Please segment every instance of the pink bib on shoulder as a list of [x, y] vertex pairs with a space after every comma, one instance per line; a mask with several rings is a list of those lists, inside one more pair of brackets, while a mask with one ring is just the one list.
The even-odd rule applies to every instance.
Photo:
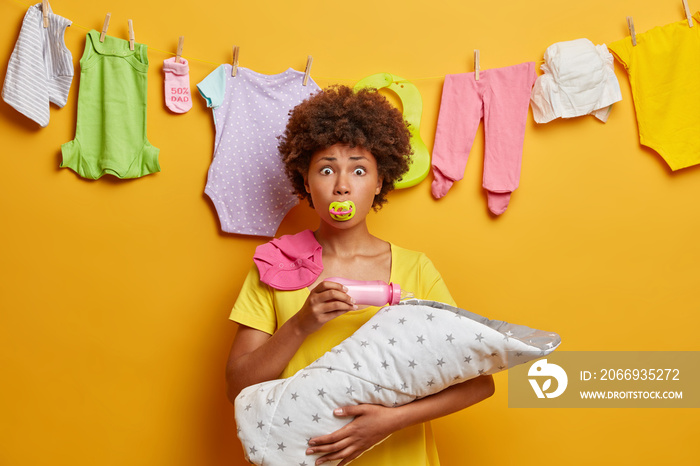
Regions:
[[266, 284], [276, 289], [285, 291], [301, 289], [313, 284], [323, 270], [322, 259], [322, 247], [315, 238], [311, 230], [305, 230], [294, 235], [285, 235], [257, 247], [253, 259], [258, 268], [261, 281]]

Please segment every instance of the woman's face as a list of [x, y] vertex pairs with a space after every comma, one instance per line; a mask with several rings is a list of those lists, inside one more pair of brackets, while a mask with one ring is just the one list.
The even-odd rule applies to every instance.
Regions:
[[[359, 147], [352, 148], [346, 145], [336, 144], [325, 149], [317, 151], [312, 157], [307, 175], [305, 179], [305, 189], [311, 196], [314, 208], [322, 220], [337, 228], [348, 228], [363, 222], [372, 207], [375, 196], [380, 193], [382, 186], [382, 181], [379, 176], [376, 159], [370, 152]], [[334, 207], [348, 205], [345, 201], [352, 201], [355, 207], [355, 211], [350, 219], [345, 219], [347, 215], [332, 215], [329, 209], [335, 201]]]

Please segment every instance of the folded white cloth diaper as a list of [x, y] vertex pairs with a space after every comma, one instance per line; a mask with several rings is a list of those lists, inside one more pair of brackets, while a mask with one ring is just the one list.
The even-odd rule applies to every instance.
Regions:
[[619, 84], [614, 72], [614, 58], [605, 45], [594, 45], [589, 39], [579, 39], [571, 41], [559, 42], [548, 47], [544, 56], [545, 63], [540, 67], [544, 74], [538, 77], [531, 93], [531, 106], [536, 123], [546, 123], [558, 118], [570, 118], [591, 114], [606, 123], [613, 103], [622, 100]]

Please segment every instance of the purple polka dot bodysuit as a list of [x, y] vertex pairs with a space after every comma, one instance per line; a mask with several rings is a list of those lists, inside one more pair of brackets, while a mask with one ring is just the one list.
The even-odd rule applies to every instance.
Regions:
[[236, 77], [231, 77], [231, 65], [225, 64], [220, 66], [196, 86], [212, 110], [216, 129], [213, 160], [209, 169], [205, 192], [215, 206], [222, 230], [229, 233], [263, 236], [274, 236], [285, 214], [299, 202], [284, 171], [284, 167], [277, 146], [277, 137], [282, 134], [289, 117], [289, 111], [320, 88], [311, 79], [303, 86], [304, 73], [291, 69], [275, 75], [264, 75], [242, 67], [238, 68]]

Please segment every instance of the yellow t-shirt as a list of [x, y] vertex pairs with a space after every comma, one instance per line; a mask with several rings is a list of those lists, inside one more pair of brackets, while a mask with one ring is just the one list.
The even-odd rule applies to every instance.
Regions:
[[[290, 291], [280, 291], [260, 282], [257, 268], [254, 264], [247, 276], [230, 316], [231, 320], [270, 334], [300, 310], [310, 293], [308, 288]], [[395, 432], [391, 437], [365, 453], [351, 464], [359, 466], [439, 466], [439, 461], [430, 423], [424, 423]], [[399, 284], [403, 290], [412, 292], [416, 297], [456, 305], [442, 278], [430, 260], [422, 253], [408, 250], [391, 244], [391, 282]], [[282, 379], [287, 378], [305, 367], [351, 335], [378, 311], [378, 307], [369, 307], [352, 311], [328, 322], [318, 331], [306, 338], [281, 375]]]

